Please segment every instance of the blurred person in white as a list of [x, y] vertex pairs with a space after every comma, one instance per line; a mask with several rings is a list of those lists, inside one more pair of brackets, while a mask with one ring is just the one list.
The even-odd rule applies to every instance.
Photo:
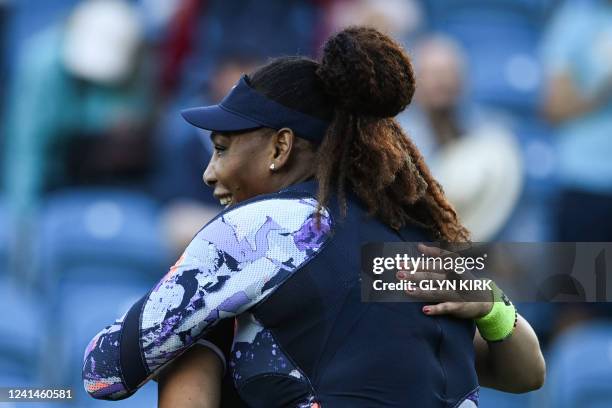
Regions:
[[567, 1], [553, 17], [542, 44], [542, 56], [546, 78], [546, 90], [543, 101], [543, 112], [550, 122], [555, 125], [558, 155], [558, 174], [561, 190], [557, 206], [557, 241], [612, 241], [612, 0], [589, 0], [585, 1]]
[[458, 44], [450, 38], [441, 34], [432, 34], [421, 39], [414, 45], [412, 54], [415, 61], [416, 74], [419, 81], [419, 85], [415, 95], [415, 105], [409, 108], [400, 119], [406, 122], [406, 128], [410, 130], [411, 135], [425, 156], [429, 158], [441, 147], [460, 138], [476, 120], [472, 112], [468, 113], [468, 105], [464, 97], [465, 79], [464, 73], [466, 64], [465, 57]]
[[[448, 198], [454, 205], [463, 223], [470, 228], [473, 242], [497, 240], [514, 240], [513, 229], [518, 230], [530, 240], [538, 240], [530, 232], [528, 223], [533, 222], [531, 216], [514, 218], [516, 213], [533, 211], [527, 206], [522, 208], [520, 202], [523, 192], [524, 176], [522, 156], [514, 136], [505, 125], [505, 118], [484, 107], [476, 107], [469, 101], [469, 85], [465, 79], [469, 66], [461, 47], [450, 37], [438, 34], [431, 34], [419, 40], [415, 45], [413, 53], [417, 80], [417, 86], [414, 103], [397, 117], [425, 156], [432, 172], [442, 185]], [[520, 307], [521, 312], [528, 315], [539, 335], [544, 337], [550, 333], [547, 318], [553, 313], [547, 305], [522, 303]], [[509, 283], [517, 278], [512, 269], [520, 264], [501, 253], [496, 253], [497, 263], [493, 268], [502, 273]], [[534, 256], [544, 260], [544, 254], [537, 252]]]
[[416, 32], [423, 27], [423, 13], [419, 1], [409, 0], [336, 0], [331, 2], [327, 16], [328, 24], [332, 32], [338, 31], [352, 25], [365, 25], [373, 27], [403, 42], [409, 42]]
[[[10, 97], [7, 104], [4, 185], [14, 227], [13, 256], [26, 257], [29, 229], [35, 227], [35, 216], [42, 197], [51, 190], [71, 185], [128, 181], [132, 178], [140, 180], [142, 173], [147, 171], [148, 158], [145, 126], [151, 109], [151, 85], [146, 74], [142, 75], [142, 45], [141, 22], [130, 4], [121, 0], [89, 0], [79, 4], [66, 21], [59, 21], [40, 32], [32, 35], [21, 48]], [[27, 266], [17, 265], [22, 274]]]
[[474, 241], [484, 241], [495, 238], [508, 220], [520, 196], [522, 185], [522, 164], [518, 147], [511, 132], [491, 115], [471, 105], [466, 95], [465, 75], [467, 67], [467, 61], [461, 48], [452, 38], [439, 34], [432, 34], [422, 38], [415, 44], [413, 54], [418, 85], [415, 96], [415, 103], [397, 118], [427, 159], [433, 172], [443, 186], [449, 199], [455, 206], [462, 220], [471, 231]]

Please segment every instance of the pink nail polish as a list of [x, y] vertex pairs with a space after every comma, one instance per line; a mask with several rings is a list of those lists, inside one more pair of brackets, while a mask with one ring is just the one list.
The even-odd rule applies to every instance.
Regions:
[[431, 310], [430, 307], [426, 306], [423, 307], [423, 311], [425, 314], [429, 314]]

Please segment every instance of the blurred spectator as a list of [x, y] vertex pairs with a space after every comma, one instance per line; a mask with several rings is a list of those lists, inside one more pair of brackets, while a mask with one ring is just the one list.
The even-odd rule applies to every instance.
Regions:
[[543, 58], [547, 84], [543, 110], [547, 118], [556, 125], [557, 136], [559, 176], [561, 187], [557, 216], [558, 239], [562, 241], [612, 241], [612, 235], [612, 124], [612, 1], [604, 0], [568, 1], [555, 15], [543, 42]]
[[44, 191], [75, 182], [90, 182], [92, 178], [112, 178], [116, 171], [123, 177], [139, 170], [145, 160], [142, 156], [145, 152], [139, 140], [150, 109], [150, 85], [139, 71], [140, 26], [136, 15], [129, 5], [119, 0], [91, 0], [81, 4], [65, 24], [57, 24], [32, 37], [23, 47], [13, 84], [8, 121], [5, 182], [11, 206], [15, 209], [26, 210], [33, 208]]
[[[254, 52], [258, 55], [272, 56], [285, 55], [315, 55], [321, 37], [318, 33], [323, 31], [322, 7], [333, 0], [292, 0], [268, 2], [263, 3], [256, 0], [235, 0], [230, 2], [221, 0], [183, 0], [181, 8], [170, 28], [173, 33], [169, 40], [170, 49], [166, 51], [166, 57], [179, 59], [165, 67], [166, 81], [172, 82], [172, 72], [180, 76], [179, 90], [202, 88], [202, 79], [208, 79], [219, 62], [228, 52], [234, 55], [249, 55]], [[172, 27], [177, 27], [173, 32]]]
[[223, 1], [180, 0], [168, 28], [168, 36], [162, 52], [163, 85], [167, 91], [174, 91], [174, 95], [169, 94], [169, 102], [159, 126], [156, 143], [158, 167], [155, 182], [156, 194], [164, 201], [180, 198], [216, 204], [207, 188], [203, 186], [202, 175], [212, 151], [207, 133], [187, 125], [180, 115], [180, 110], [189, 107], [218, 102], [234, 84], [243, 73], [247, 73], [269, 56], [285, 54], [314, 54], [316, 43], [316, 32], [319, 26], [321, 5], [328, 1], [298, 0], [262, 4], [251, 0]]
[[[151, 7], [145, 7], [145, 15], [150, 14], [164, 14], [159, 11], [156, 12], [148, 11], [148, 9], [165, 9], [169, 3], [174, 3], [173, 11], [166, 10], [165, 13], [170, 15], [167, 18], [166, 31], [161, 45], [160, 54], [162, 67], [160, 72], [161, 80], [161, 91], [164, 96], [168, 96], [172, 94], [181, 83], [181, 71], [184, 61], [192, 50], [195, 40], [196, 28], [201, 18], [200, 16], [203, 8], [203, 3], [199, 0], [179, 0], [169, 1], [149, 0], [145, 4], [152, 3]], [[166, 5], [165, 7], [155, 6], [160, 3]]]
[[473, 241], [484, 241], [494, 238], [507, 221], [513, 210], [521, 191], [522, 181], [522, 172], [520, 155], [512, 134], [498, 123], [493, 124], [491, 116], [484, 120], [467, 101], [464, 94], [466, 68], [467, 64], [461, 48], [449, 38], [440, 35], [425, 37], [416, 44], [414, 54], [417, 84], [414, 106], [410, 106], [398, 119], [429, 162], [432, 170], [444, 188], [447, 195], [456, 208], [461, 220], [471, 232]]
[[462, 1], [429, 0], [422, 1], [428, 20], [430, 29], [449, 35], [462, 45], [470, 62], [470, 67], [466, 78], [470, 81], [470, 95], [476, 103], [486, 105], [488, 109], [495, 108], [507, 115], [507, 120], [513, 121], [515, 115], [523, 116], [530, 115], [534, 110], [537, 93], [541, 85], [541, 77], [536, 50], [542, 27], [549, 8], [555, 0], [482, 0]]
[[465, 58], [459, 46], [450, 38], [440, 35], [431, 35], [419, 41], [414, 48], [413, 56], [418, 84], [414, 102], [399, 120], [406, 121], [406, 129], [417, 144], [424, 156], [428, 157], [439, 147], [456, 140], [473, 125], [466, 122], [472, 121], [467, 111], [468, 104], [464, 97]]
[[[79, 4], [66, 22], [59, 22], [32, 36], [22, 47], [12, 83], [12, 90], [8, 104], [4, 179], [8, 203], [16, 226], [20, 229], [27, 227], [42, 195], [48, 191], [69, 185], [99, 183], [127, 183], [141, 180], [149, 164], [146, 125], [151, 109], [151, 84], [144, 70], [140, 22], [133, 8], [123, 0], [89, 0]], [[14, 235], [19, 247], [27, 240], [22, 233]]]
[[177, 14], [184, 13], [192, 10], [187, 9], [186, 11], [184, 5], [187, 3], [200, 2], [197, 0], [138, 0], [136, 3], [143, 21], [145, 36], [148, 42], [154, 43], [158, 43], [166, 41], [173, 36], [171, 33], [177, 27], [172, 27], [172, 22], [177, 20]]
[[[542, 109], [545, 116], [555, 127], [558, 162], [558, 179], [560, 190], [555, 206], [556, 218], [556, 240], [594, 242], [612, 240], [612, 147], [612, 0], [595, 0], [581, 1], [569, 0], [554, 15], [542, 43], [542, 59], [544, 67], [546, 87]], [[608, 303], [581, 303], [577, 304], [557, 304], [559, 310], [553, 324], [555, 332], [562, 332], [582, 321], [599, 316], [610, 318], [612, 310]]]
[[366, 25], [374, 27], [405, 43], [410, 41], [413, 35], [423, 27], [423, 14], [419, 2], [411, 0], [338, 0], [332, 2], [326, 19], [332, 31], [338, 31], [350, 25]]

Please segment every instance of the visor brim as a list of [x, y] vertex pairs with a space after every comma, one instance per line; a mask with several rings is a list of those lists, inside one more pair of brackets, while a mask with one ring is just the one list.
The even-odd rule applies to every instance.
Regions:
[[219, 105], [212, 105], [210, 106], [190, 108], [180, 111], [183, 118], [192, 125], [202, 129], [220, 132], [229, 132], [253, 129], [264, 126], [263, 125], [250, 119], [247, 119], [226, 109]]

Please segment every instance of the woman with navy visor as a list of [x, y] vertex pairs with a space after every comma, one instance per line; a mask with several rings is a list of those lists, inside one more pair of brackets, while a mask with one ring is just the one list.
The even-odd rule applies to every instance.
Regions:
[[132, 394], [149, 379], [163, 372], [160, 405], [173, 401], [172, 406], [217, 406], [222, 367], [212, 350], [225, 346], [210, 336], [224, 325], [236, 323], [228, 367], [239, 395], [251, 407], [472, 407], [476, 405], [479, 384], [519, 393], [538, 388], [543, 383], [544, 363], [535, 334], [509, 302], [458, 303], [361, 303], [360, 246], [367, 242], [442, 240], [456, 242], [470, 238], [419, 154], [392, 117], [409, 105], [415, 86], [411, 65], [404, 51], [388, 37], [372, 29], [356, 27], [339, 32], [327, 41], [321, 63], [297, 57], [275, 59], [239, 82], [219, 105], [186, 110], [183, 116], [195, 126], [212, 130], [215, 152], [203, 176], [217, 198], [229, 207], [201, 229], [168, 274], [121, 318], [95, 336], [86, 350], [83, 372], [85, 388], [94, 398], [121, 399]]

